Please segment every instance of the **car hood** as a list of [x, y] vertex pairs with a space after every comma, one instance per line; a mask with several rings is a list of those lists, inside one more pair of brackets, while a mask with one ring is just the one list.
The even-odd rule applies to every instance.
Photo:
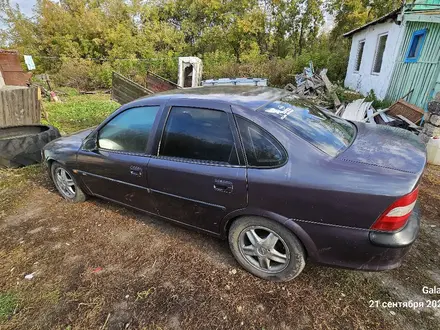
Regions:
[[47, 144], [44, 148], [46, 150], [54, 150], [69, 149], [73, 151], [77, 151], [81, 146], [83, 141], [94, 129], [94, 127], [86, 129], [77, 132], [70, 135], [59, 138]]
[[408, 131], [398, 128], [382, 125], [366, 124], [357, 122], [356, 125], [358, 132], [354, 141], [350, 147], [338, 156], [340, 160], [357, 163], [381, 167], [398, 171], [421, 175], [426, 164], [426, 150], [425, 146], [416, 135]]

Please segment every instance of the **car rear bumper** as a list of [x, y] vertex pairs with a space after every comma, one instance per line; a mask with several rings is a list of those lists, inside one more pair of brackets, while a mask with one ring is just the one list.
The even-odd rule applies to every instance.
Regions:
[[379, 246], [390, 248], [400, 248], [405, 247], [410, 245], [414, 242], [418, 235], [420, 227], [420, 210], [419, 203], [417, 203], [415, 208], [412, 213], [405, 226], [402, 230], [394, 233], [378, 232], [370, 232], [369, 237], [372, 244]]
[[418, 235], [420, 226], [420, 212], [417, 204], [407, 224], [401, 231], [394, 233], [385, 233], [347, 227], [327, 226], [325, 231], [322, 224], [304, 222], [302, 223], [297, 223], [310, 237], [316, 247], [313, 251], [308, 251], [309, 259], [318, 263], [330, 266], [369, 271], [378, 271], [387, 270], [399, 267]]

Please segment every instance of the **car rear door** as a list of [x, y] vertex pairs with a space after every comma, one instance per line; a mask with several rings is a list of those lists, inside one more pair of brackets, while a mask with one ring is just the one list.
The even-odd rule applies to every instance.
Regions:
[[165, 106], [162, 129], [157, 138], [157, 155], [150, 160], [148, 167], [148, 177], [149, 185], [157, 203], [159, 215], [209, 232], [218, 233], [221, 221], [229, 212], [246, 207], [247, 203], [247, 193], [246, 170], [236, 128], [229, 105], [215, 105], [211, 102], [190, 100], [172, 100]]
[[160, 117], [159, 113], [161, 109], [160, 105], [145, 105], [124, 110], [108, 120], [96, 133], [97, 148], [90, 150], [83, 148], [78, 152], [77, 161], [77, 168], [83, 182], [94, 195], [118, 202], [152, 213], [156, 213], [155, 203], [148, 188], [146, 168], [150, 159], [148, 151], [150, 137]]

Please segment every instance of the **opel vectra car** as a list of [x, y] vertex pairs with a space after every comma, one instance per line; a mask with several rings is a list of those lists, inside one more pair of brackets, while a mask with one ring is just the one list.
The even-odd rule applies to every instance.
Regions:
[[273, 88], [228, 86], [186, 89], [152, 95], [122, 106], [97, 127], [53, 141], [44, 148], [43, 155], [52, 179], [62, 196], [69, 201], [82, 202], [89, 196], [100, 197], [228, 240], [233, 254], [242, 267], [258, 277], [278, 281], [293, 279], [302, 271], [307, 260], [327, 265], [371, 271], [391, 269], [399, 266], [419, 232], [419, 219], [416, 204], [419, 184], [426, 162], [425, 149], [416, 136], [401, 129], [342, 120], [283, 90]]

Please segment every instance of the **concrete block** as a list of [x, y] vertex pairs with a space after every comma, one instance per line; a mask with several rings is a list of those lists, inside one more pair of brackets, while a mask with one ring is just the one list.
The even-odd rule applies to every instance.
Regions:
[[435, 114], [440, 115], [440, 101], [430, 101], [428, 105], [428, 112], [432, 113], [430, 114]]
[[430, 137], [436, 136], [440, 136], [440, 127], [437, 127], [429, 123], [425, 123], [424, 127], [422, 132], [426, 135]]
[[422, 132], [423, 133], [418, 134], [420, 135], [418, 136], [421, 141], [425, 144], [427, 144], [430, 139], [430, 137]]
[[440, 115], [435, 114], [431, 114], [429, 117], [428, 122], [438, 127], [440, 126]]

